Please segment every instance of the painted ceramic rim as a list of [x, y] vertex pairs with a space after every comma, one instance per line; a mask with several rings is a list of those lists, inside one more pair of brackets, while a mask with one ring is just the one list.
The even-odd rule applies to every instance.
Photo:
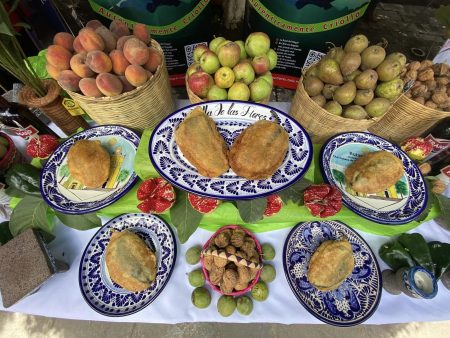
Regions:
[[[421, 208], [412, 215], [400, 221], [387, 221], [367, 214], [356, 209], [347, 203], [346, 198], [342, 199], [343, 204], [349, 209], [360, 216], [374, 222], [386, 225], [402, 225], [410, 222], [415, 220], [425, 210], [428, 200], [428, 191], [425, 186], [425, 194], [424, 201]], [[425, 185], [425, 180], [422, 174], [416, 164], [407, 155], [401, 148], [385, 139], [377, 135], [366, 132], [345, 132], [336, 135], [327, 140], [322, 147], [319, 154], [320, 170], [323, 178], [326, 183], [332, 184], [328, 178], [325, 172], [323, 160], [323, 153], [328, 144], [338, 137], [342, 135], [351, 134], [362, 134], [381, 139], [383, 141], [388, 143], [401, 152], [409, 159], [410, 163], [414, 166], [416, 171], [420, 176]]]
[[[406, 284], [411, 288], [411, 292], [416, 293], [420, 298], [427, 299], [431, 299], [435, 297], [438, 291], [438, 287], [436, 279], [434, 275], [428, 270], [421, 266], [414, 266], [408, 270], [403, 273], [403, 279]], [[421, 272], [426, 273], [427, 277], [431, 279], [433, 288], [431, 293], [426, 293], [422, 290], [416, 286], [414, 279], [414, 274], [417, 272]]]
[[283, 246], [283, 253], [282, 260], [284, 273], [288, 283], [293, 293], [299, 302], [308, 312], [319, 320], [326, 323], [334, 326], [343, 327], [348, 327], [357, 325], [362, 323], [371, 317], [376, 311], [379, 305], [381, 299], [382, 291], [382, 274], [376, 257], [370, 247], [364, 239], [353, 229], [344, 223], [339, 221], [331, 221], [337, 223], [346, 228], [356, 236], [366, 247], [368, 251], [372, 254], [374, 263], [379, 275], [378, 295], [374, 305], [371, 311], [367, 313], [364, 317], [350, 323], [342, 322], [337, 322], [328, 320], [323, 318], [316, 314], [313, 310], [306, 306], [297, 294], [295, 289], [290, 280], [289, 275], [285, 261], [287, 246], [292, 235], [297, 229], [299, 227], [305, 224], [313, 222], [329, 222], [327, 221], [310, 221], [308, 222], [301, 222], [294, 226], [291, 230], [286, 238], [285, 242]]
[[[264, 197], [271, 195], [287, 188], [294, 184], [299, 180], [304, 177], [310, 166], [313, 158], [313, 148], [311, 140], [307, 132], [294, 118], [278, 109], [270, 106], [254, 102], [234, 100], [215, 100], [211, 101], [202, 102], [189, 105], [177, 110], [165, 118], [155, 127], [149, 140], [148, 151], [149, 157], [153, 166], [162, 177], [178, 188], [191, 193], [205, 197], [224, 200], [247, 200]], [[221, 103], [224, 102], [233, 102], [259, 106], [268, 109], [272, 110], [288, 119], [290, 123], [296, 125], [303, 133], [310, 149], [307, 160], [305, 163], [303, 171], [289, 182], [278, 188], [265, 192], [246, 197], [239, 196], [235, 196], [219, 197], [221, 196], [207, 193], [203, 193], [180, 185], [163, 172], [159, 170], [158, 164], [154, 160], [151, 154], [150, 147], [155, 136], [155, 131], [159, 129], [161, 125], [174, 116], [184, 110], [206, 105], [210, 103]]]

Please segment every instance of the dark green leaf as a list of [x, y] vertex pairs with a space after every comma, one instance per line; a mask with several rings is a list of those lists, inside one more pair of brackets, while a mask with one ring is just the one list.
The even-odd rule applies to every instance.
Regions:
[[382, 260], [390, 267], [395, 271], [403, 267], [411, 267], [415, 265], [415, 263], [408, 252], [405, 249], [397, 240], [393, 240], [382, 245], [379, 250], [379, 254]]
[[40, 191], [39, 187], [40, 183], [40, 171], [36, 168], [29, 164], [14, 164], [8, 171], [6, 175], [6, 181], [7, 185], [16, 189], [26, 194], [40, 196]]
[[236, 203], [240, 216], [243, 221], [247, 223], [253, 223], [263, 219], [263, 215], [267, 205], [267, 198], [257, 198], [259, 199], [247, 200], [237, 200]]
[[443, 221], [446, 226], [447, 224], [447, 227], [450, 227], [450, 198], [447, 197], [441, 194], [434, 194], [435, 199], [437, 202], [439, 206], [441, 213], [440, 217]]
[[87, 230], [98, 227], [102, 226], [101, 220], [95, 213], [91, 213], [78, 215], [71, 215], [65, 214], [55, 211], [56, 217], [65, 225], [72, 228], [79, 230]]
[[427, 180], [425, 180], [426, 186], [428, 193], [428, 198], [427, 203], [424, 209], [421, 214], [417, 217], [416, 216], [415, 221], [421, 222], [425, 220], [427, 217], [433, 205], [435, 199], [434, 194], [432, 191], [432, 184]]
[[170, 210], [171, 221], [177, 230], [178, 237], [181, 243], [185, 243], [189, 238], [197, 229], [203, 216], [202, 214], [192, 208], [188, 200], [186, 192], [178, 189], [176, 191], [176, 202]]
[[428, 245], [433, 262], [434, 268], [435, 274], [434, 272], [436, 278], [439, 279], [442, 275], [450, 266], [450, 244], [446, 243], [443, 243], [436, 241], [432, 242], [429, 242]]
[[39, 229], [49, 234], [52, 234], [54, 226], [53, 222], [49, 222], [47, 216], [47, 211], [49, 208], [42, 198], [34, 196], [26, 196], [20, 201], [14, 209], [10, 219], [9, 228], [13, 236], [15, 236], [30, 228]]
[[9, 221], [5, 221], [5, 222], [0, 223], [0, 245], [2, 245], [6, 244], [9, 240], [13, 238], [13, 237], [9, 229]]
[[9, 36], [13, 36], [13, 35], [8, 26], [5, 22], [0, 22], [0, 34], [9, 35]]
[[398, 241], [405, 249], [411, 256], [414, 261], [419, 265], [425, 268], [434, 273], [434, 268], [431, 256], [430, 251], [426, 242], [422, 235], [418, 233], [411, 233], [413, 234], [404, 233], [398, 237]]
[[436, 14], [436, 17], [441, 23], [449, 28], [450, 28], [450, 5], [445, 5], [447, 6], [441, 5], [436, 11], [435, 16]]
[[303, 192], [306, 188], [312, 184], [312, 182], [307, 179], [303, 178], [287, 188], [277, 193], [285, 204], [290, 200], [299, 205], [303, 205]]
[[13, 197], [23, 198], [24, 197], [28, 195], [22, 192], [22, 191], [15, 188], [11, 186], [10, 186], [5, 189], [5, 192], [8, 196]]

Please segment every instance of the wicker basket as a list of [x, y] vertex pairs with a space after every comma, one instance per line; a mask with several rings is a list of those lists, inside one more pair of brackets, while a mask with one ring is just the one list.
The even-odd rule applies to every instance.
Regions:
[[155, 48], [163, 55], [162, 62], [153, 76], [143, 85], [131, 91], [112, 97], [103, 97], [99, 98], [87, 97], [78, 93], [68, 91], [68, 93], [86, 112], [97, 124], [116, 124], [128, 127], [141, 132], [145, 129], [149, 128], [153, 128], [164, 118], [175, 110], [175, 104], [172, 95], [164, 55], [160, 45], [153, 39], [150, 44]]
[[450, 112], [439, 111], [425, 106], [403, 95], [402, 95], [383, 116], [378, 122], [369, 128], [370, 132], [396, 143], [400, 142], [411, 136], [418, 136], [430, 128], [440, 120], [450, 116]]
[[201, 256], [201, 260], [202, 270], [205, 278], [213, 290], [223, 294], [220, 288], [211, 282], [209, 276], [209, 271], [205, 268], [204, 259], [205, 256], [215, 256], [223, 258], [235, 263], [238, 264], [253, 268], [258, 269], [255, 278], [248, 284], [247, 288], [239, 291], [235, 291], [226, 295], [237, 296], [244, 294], [252, 289], [259, 279], [261, 273], [262, 265], [261, 261], [257, 263], [252, 262], [243, 258], [237, 257], [233, 254], [231, 254], [224, 252], [220, 252], [214, 248], [214, 250], [210, 249], [210, 245], [212, 244], [215, 237], [222, 232], [228, 229], [232, 230], [237, 229], [243, 230], [248, 236], [252, 237], [256, 245], [256, 248], [261, 258], [263, 254], [262, 249], [257, 239], [251, 232], [246, 229], [236, 225], [230, 225], [222, 227], [218, 230], [214, 234], [205, 244], [202, 251]]
[[299, 82], [293, 99], [291, 104], [290, 115], [294, 117], [307, 131], [312, 140], [313, 143], [323, 143], [331, 137], [342, 132], [361, 131], [365, 131], [376, 123], [376, 121], [380, 118], [360, 120], [355, 120], [334, 115], [322, 108], [315, 102], [311, 99], [305, 90], [303, 84], [303, 76]]
[[[197, 103], [205, 102], [208, 100], [205, 100], [199, 97], [189, 88], [187, 80], [188, 76], [186, 74], [185, 79], [185, 83], [187, 92], [190, 102], [194, 104]], [[257, 102], [258, 103], [267, 104], [270, 100], [270, 95], [265, 99]]]

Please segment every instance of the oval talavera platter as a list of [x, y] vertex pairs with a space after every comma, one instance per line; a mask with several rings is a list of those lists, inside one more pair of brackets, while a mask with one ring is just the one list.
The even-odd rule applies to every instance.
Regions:
[[[351, 132], [337, 135], [331, 138], [322, 148], [320, 156], [320, 165], [325, 181], [338, 187], [343, 195], [343, 203], [350, 209], [359, 215], [372, 221], [383, 224], [396, 225], [407, 223], [418, 217], [426, 206], [428, 196], [425, 181], [418, 167], [399, 147], [380, 137], [369, 133], [359, 132]], [[372, 194], [364, 194], [353, 191], [346, 183], [344, 174], [348, 165], [367, 152], [380, 151], [388, 151], [402, 160], [405, 172], [401, 179], [394, 185], [381, 192]]]
[[[220, 199], [234, 200], [241, 199], [250, 199], [267, 196], [283, 189], [294, 183], [304, 175], [309, 167], [312, 157], [312, 145], [309, 137], [304, 129], [292, 118], [286, 114], [274, 108], [260, 104], [240, 101], [211, 101], [188, 106], [170, 115], [157, 126], [151, 136], [149, 144], [149, 156], [156, 170], [166, 179], [174, 185], [186, 191], [200, 195]], [[268, 120], [278, 122], [289, 134], [289, 148], [284, 161], [272, 177], [262, 180], [248, 180], [238, 176], [231, 170], [216, 178], [210, 178], [200, 175], [193, 165], [185, 158], [175, 142], [174, 133], [177, 127], [192, 110], [199, 106], [215, 121], [218, 130], [229, 147], [245, 128], [259, 120]]]
[[[104, 125], [85, 130], [71, 137], [61, 144], [52, 154], [47, 161], [41, 173], [40, 187], [42, 196], [51, 207], [63, 213], [70, 214], [82, 214], [96, 211], [116, 201], [132, 188], [138, 178], [133, 166], [135, 156], [140, 139], [136, 133], [124, 127], [116, 125]], [[111, 155], [111, 163], [110, 174], [107, 181], [99, 189], [89, 189], [70, 175], [67, 163], [67, 153], [72, 145], [78, 140], [98, 140]]]
[[[100, 313], [107, 316], [125, 316], [138, 312], [154, 301], [165, 287], [172, 273], [176, 258], [176, 242], [174, 234], [169, 225], [157, 216], [149, 214], [137, 214], [122, 215], [111, 220], [100, 229], [89, 242], [81, 258], [79, 269], [79, 284], [82, 295], [91, 308]], [[156, 278], [149, 288], [141, 292], [131, 292], [124, 289], [110, 279], [105, 262], [105, 251], [110, 239], [112, 231], [122, 231], [129, 230], [139, 235], [154, 252], [157, 258], [157, 269]]]
[[[381, 273], [375, 256], [365, 241], [353, 230], [341, 222], [335, 221], [314, 221], [299, 224], [292, 229], [285, 242], [282, 259], [285, 274], [293, 293], [306, 310], [323, 322], [337, 326], [351, 326], [359, 324], [368, 319], [377, 308], [381, 297], [382, 289]], [[332, 291], [320, 291], [308, 282], [307, 273], [310, 259], [321, 243], [327, 240], [339, 240], [346, 239], [352, 244], [355, 265], [353, 271], [338, 288]]]

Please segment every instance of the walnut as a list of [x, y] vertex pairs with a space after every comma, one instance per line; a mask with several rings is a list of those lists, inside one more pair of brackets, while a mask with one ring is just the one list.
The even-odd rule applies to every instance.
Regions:
[[260, 261], [260, 257], [257, 251], [255, 250], [254, 254], [250, 256], [249, 260], [252, 262], [257, 263], [261, 262]]
[[219, 267], [213, 266], [212, 269], [209, 274], [209, 278], [212, 284], [217, 285], [221, 283], [225, 270], [225, 268], [223, 267]]
[[214, 243], [220, 248], [224, 248], [229, 245], [230, 241], [230, 236], [229, 232], [224, 231], [220, 233], [214, 238]]
[[218, 267], [225, 267], [228, 262], [229, 261], [225, 258], [219, 257], [217, 256], [213, 256], [214, 261], [214, 265]]
[[237, 266], [234, 262], [230, 261], [225, 267], [227, 269], [232, 269], [237, 271]]
[[248, 282], [240, 282], [238, 283], [234, 286], [235, 291], [236, 290], [237, 291], [241, 291], [247, 288], [248, 286]]
[[241, 265], [237, 267], [238, 275], [238, 283], [242, 284], [244, 283], [248, 283], [250, 280], [251, 282], [250, 270], [248, 267]]
[[241, 251], [237, 251], [235, 254], [236, 256], [241, 258], [248, 259], [248, 256], [245, 252]]
[[238, 280], [238, 274], [236, 270], [230, 269], [226, 269], [223, 275], [223, 280], [222, 284], [224, 284], [232, 289], [236, 284]]
[[232, 293], [234, 288], [229, 285], [228, 285], [224, 283], [223, 282], [220, 286], [220, 291], [221, 289], [222, 293], [226, 295]]
[[419, 61], [415, 61], [411, 62], [408, 66], [409, 69], [411, 70], [415, 70], [417, 71], [420, 67], [421, 65]]
[[252, 256], [255, 250], [255, 245], [254, 241], [245, 241], [240, 249], [247, 254], [248, 257]]
[[236, 248], [233, 246], [232, 245], [228, 245], [225, 249], [226, 252], [230, 254], [235, 254], [236, 252]]
[[249, 268], [250, 272], [250, 277], [252, 281], [256, 276], [259, 270], [260, 269], [253, 268]]
[[211, 271], [212, 267], [214, 263], [214, 259], [213, 256], [209, 255], [205, 255], [203, 258], [203, 263], [206, 270]]
[[240, 229], [235, 229], [237, 230], [234, 230], [231, 236], [231, 244], [237, 248], [241, 247], [244, 242], [245, 234], [245, 232], [244, 231]]
[[420, 71], [430, 68], [433, 64], [434, 63], [430, 60], [424, 60], [420, 62], [420, 67], [417, 69]]
[[208, 249], [212, 251], [217, 250], [219, 249], [214, 245], [210, 245]]

